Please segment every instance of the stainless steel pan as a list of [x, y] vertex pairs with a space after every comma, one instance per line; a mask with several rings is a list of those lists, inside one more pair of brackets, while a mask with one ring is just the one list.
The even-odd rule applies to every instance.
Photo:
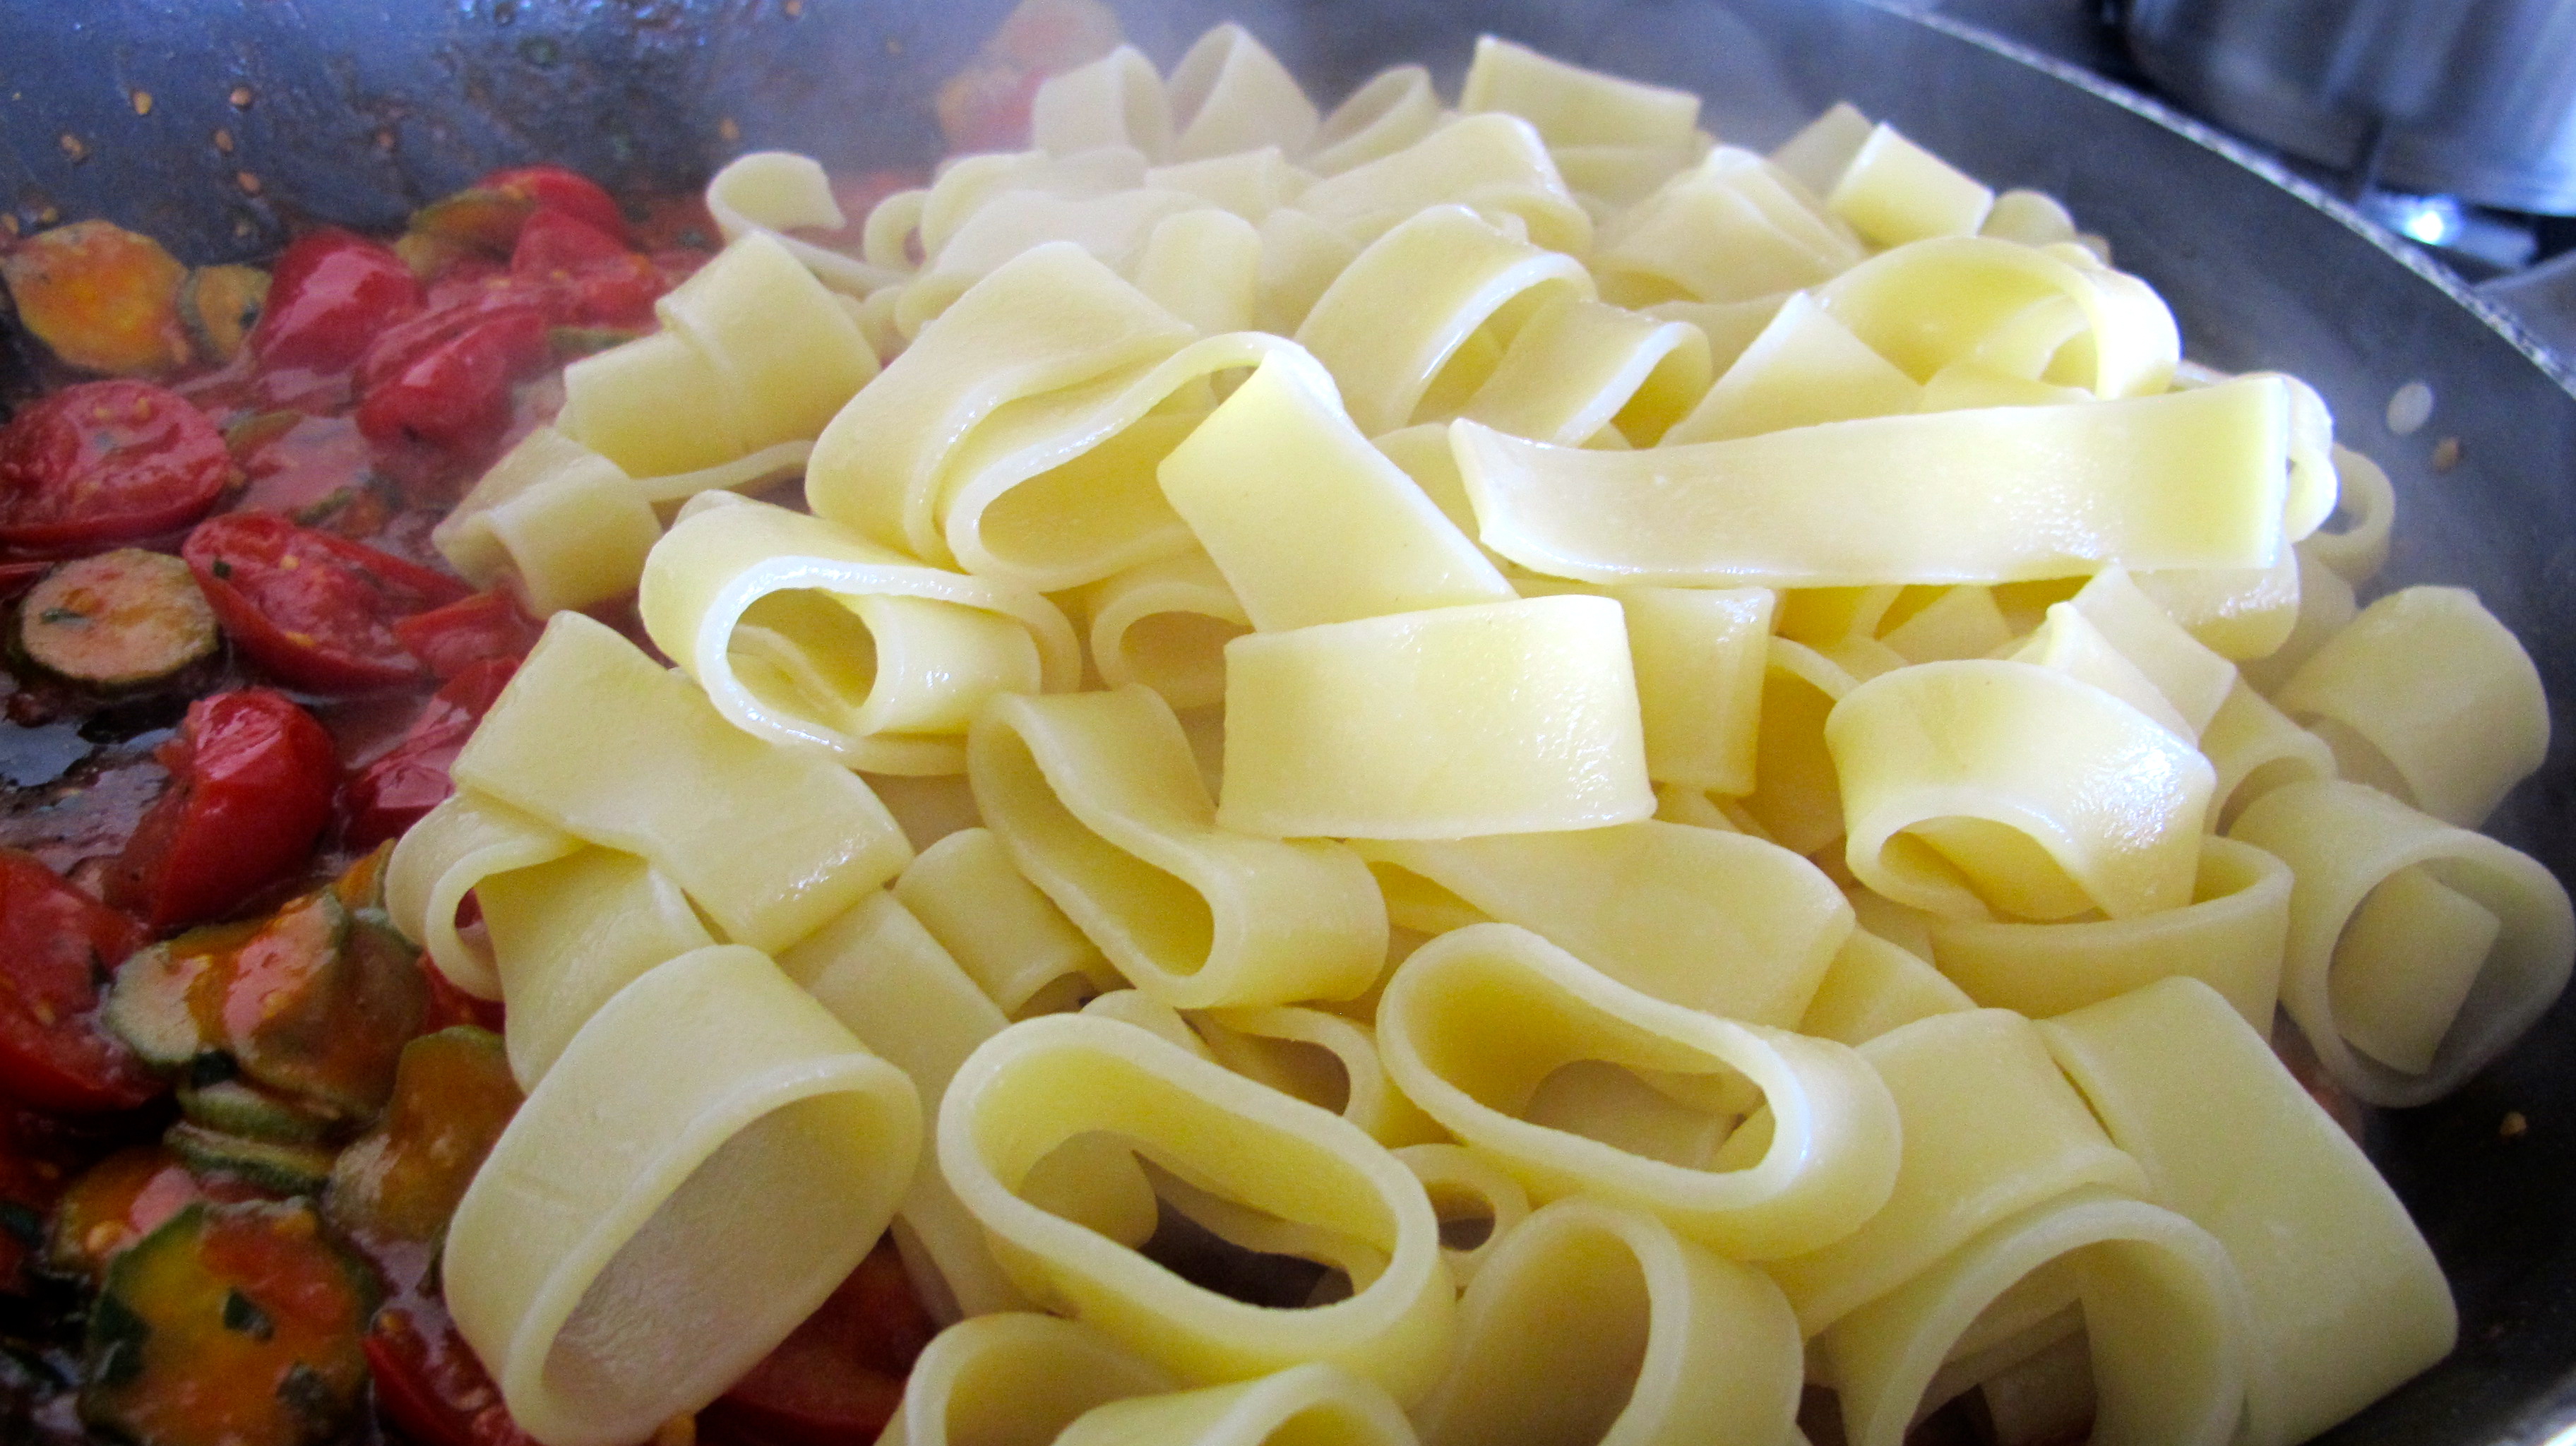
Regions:
[[[1168, 62], [1205, 23], [1241, 17], [1328, 96], [1392, 61], [1424, 60], [1453, 82], [1478, 31], [1495, 30], [1576, 60], [1702, 92], [1721, 135], [1766, 146], [1830, 100], [1847, 96], [1993, 183], [2052, 190], [2175, 305], [2191, 355], [2221, 368], [2280, 367], [2308, 377], [2335, 407], [2345, 439], [2383, 461], [2404, 504], [2389, 584], [2444, 580], [2474, 586], [2537, 658], [2554, 702], [2557, 742], [2544, 771], [2509, 802], [2496, 830], [2570, 878], [2576, 860], [2576, 381], [2476, 297], [2327, 200], [2173, 113], [1964, 28], [1847, 0], [1727, 0], [1726, 4], [1604, 0], [1176, 1], [1122, 4], [1132, 37]], [[1005, 0], [463, 0], [437, 7], [391, 0], [0, 0], [0, 200], [20, 221], [102, 215], [165, 237], [191, 262], [259, 254], [298, 213], [390, 227], [411, 207], [497, 165], [556, 159], [621, 185], [687, 186], [743, 146], [802, 148], [841, 168], [929, 160], [937, 148], [926, 99], [1008, 8]], [[2376, 1120], [2368, 1143], [2445, 1260], [2464, 1312], [2463, 1342], [2453, 1358], [2328, 1438], [2337, 1446], [2532, 1446], [2576, 1421], [2576, 1008], [2563, 1003], [2520, 1050], [2449, 1102]], [[2413, 380], [2433, 389], [2431, 423], [2401, 438], [2383, 420], [2391, 392]], [[2508, 1110], [2529, 1121], [2518, 1138], [2499, 1134]]]

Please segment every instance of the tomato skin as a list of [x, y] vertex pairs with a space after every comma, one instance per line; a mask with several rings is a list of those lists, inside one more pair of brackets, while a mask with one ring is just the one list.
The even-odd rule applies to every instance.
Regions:
[[450, 604], [408, 617], [392, 625], [396, 636], [439, 680], [451, 680], [486, 660], [524, 658], [539, 637], [542, 625], [527, 616], [507, 593], [495, 589], [479, 593]]
[[83, 894], [27, 853], [0, 849], [0, 1093], [37, 1109], [83, 1113], [130, 1109], [159, 1095], [164, 1087], [124, 1045], [95, 1021], [104, 975], [145, 942], [145, 933], [130, 919]]
[[605, 190], [581, 174], [559, 166], [540, 165], [500, 170], [485, 176], [476, 186], [529, 202], [538, 211], [559, 211], [582, 221], [622, 243], [629, 233], [622, 210]]
[[178, 734], [155, 753], [170, 771], [172, 781], [144, 816], [107, 878], [110, 901], [137, 914], [155, 932], [223, 916], [301, 865], [330, 817], [338, 769], [330, 736], [313, 717], [278, 691], [257, 688], [213, 695], [191, 704]]
[[899, 1406], [907, 1373], [937, 1329], [913, 1294], [891, 1238], [882, 1240], [821, 1307], [723, 1396], [700, 1413], [700, 1428], [717, 1441], [761, 1442], [771, 1446], [870, 1446]]
[[458, 1025], [468, 1025], [499, 1034], [504, 1032], [506, 1017], [503, 1001], [482, 999], [466, 993], [449, 980], [425, 952], [416, 963], [428, 986], [428, 1005], [420, 1031], [425, 1035]]
[[399, 1432], [418, 1446], [535, 1446], [510, 1417], [496, 1388], [437, 1302], [421, 1301], [390, 1306], [380, 1311], [363, 1342], [380, 1412]]
[[432, 696], [407, 730], [389, 750], [355, 770], [338, 794], [346, 843], [365, 848], [396, 837], [455, 792], [448, 769], [517, 667], [516, 659], [488, 658], [469, 665]]
[[427, 346], [384, 380], [364, 389], [355, 417], [361, 433], [380, 446], [416, 441], [451, 452], [475, 452], [496, 442], [509, 423], [511, 384], [539, 370], [550, 357], [548, 317], [543, 309], [531, 305], [500, 307], [469, 314], [447, 335]]
[[210, 510], [235, 473], [221, 433], [199, 408], [175, 394], [145, 383], [118, 380], [87, 383], [63, 389], [22, 411], [0, 434], [0, 545], [43, 553], [84, 551], [180, 528]]
[[233, 513], [211, 519], [195, 528], [180, 550], [223, 626], [241, 652], [282, 681], [319, 692], [350, 692], [415, 682], [424, 670], [392, 630], [395, 621], [466, 597], [464, 583], [397, 557], [266, 513]]
[[309, 233], [290, 244], [277, 263], [267, 304], [249, 339], [251, 351], [265, 367], [326, 373], [342, 371], [355, 363], [380, 331], [420, 310], [421, 290], [410, 270], [391, 248], [337, 227]]
[[542, 209], [531, 215], [521, 228], [510, 258], [509, 270], [516, 275], [542, 276], [632, 254], [617, 234], [611, 234], [569, 212]]

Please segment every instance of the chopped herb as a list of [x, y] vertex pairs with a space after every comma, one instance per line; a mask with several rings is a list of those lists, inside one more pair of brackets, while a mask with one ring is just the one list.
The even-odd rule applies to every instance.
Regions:
[[225, 1330], [248, 1335], [265, 1343], [274, 1337], [275, 1326], [268, 1313], [238, 1289], [227, 1290], [223, 1303], [221, 1319]]
[[277, 1397], [291, 1408], [311, 1418], [329, 1419], [340, 1415], [345, 1409], [344, 1397], [312, 1366], [300, 1361], [289, 1368], [277, 1388]]
[[98, 1297], [90, 1315], [89, 1330], [94, 1346], [90, 1378], [93, 1385], [112, 1389], [132, 1382], [143, 1370], [143, 1346], [150, 1334], [150, 1325], [120, 1296], [109, 1292]]
[[88, 620], [85, 614], [69, 607], [52, 607], [44, 610], [39, 614], [40, 622], [50, 625], [59, 625], [84, 623]]
[[226, 559], [218, 558], [211, 563], [211, 572], [219, 580], [229, 580], [233, 573], [233, 568]]
[[187, 1082], [191, 1088], [202, 1089], [233, 1079], [240, 1074], [239, 1062], [229, 1053], [218, 1050], [207, 1050], [199, 1053], [189, 1060]]

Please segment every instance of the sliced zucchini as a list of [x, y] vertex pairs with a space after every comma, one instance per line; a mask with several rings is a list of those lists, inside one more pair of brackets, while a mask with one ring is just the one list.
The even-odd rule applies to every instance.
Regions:
[[262, 309], [272, 281], [268, 272], [247, 265], [228, 264], [194, 268], [180, 289], [179, 310], [190, 337], [201, 355], [222, 363], [234, 359]]
[[183, 1082], [175, 1092], [182, 1115], [189, 1122], [221, 1134], [276, 1144], [314, 1144], [326, 1137], [333, 1121], [299, 1106], [296, 1102], [235, 1077], [199, 1086]]
[[173, 556], [127, 547], [61, 564], [36, 584], [21, 604], [17, 634], [18, 648], [30, 662], [57, 676], [100, 690], [127, 691], [166, 682], [215, 654], [219, 639], [215, 617], [186, 563]]
[[458, 1201], [521, 1100], [499, 1035], [471, 1026], [455, 1026], [411, 1040], [402, 1053], [393, 1094], [376, 1126], [340, 1153], [322, 1202], [325, 1217], [343, 1229], [428, 1243], [441, 1239]]
[[225, 1133], [183, 1121], [166, 1131], [163, 1142], [194, 1172], [234, 1176], [254, 1186], [288, 1195], [318, 1195], [327, 1183], [337, 1152], [320, 1145], [281, 1143]]
[[100, 1434], [142, 1446], [311, 1446], [348, 1438], [360, 1424], [368, 1371], [362, 1335], [381, 1292], [370, 1269], [328, 1237], [309, 1203], [190, 1204], [115, 1259], [90, 1317], [80, 1417]]
[[[428, 1007], [427, 985], [412, 947], [378, 918], [351, 915], [333, 890], [325, 890], [298, 902], [274, 918], [259, 940], [239, 951], [231, 991], [256, 990], [262, 1002], [252, 1027], [230, 1029], [226, 1041], [248, 1079], [343, 1119], [360, 1121], [373, 1115], [390, 1095], [402, 1046], [416, 1033]], [[280, 936], [273, 952], [267, 947], [271, 934]]]
[[[138, 951], [119, 966], [100, 1015], [105, 1026], [132, 1048], [148, 1067], [167, 1073], [188, 1069], [203, 1055], [217, 1048], [199, 1021], [192, 1001], [196, 987], [221, 956], [201, 946], [209, 930], [196, 930]], [[248, 936], [237, 926], [218, 926], [228, 932]]]

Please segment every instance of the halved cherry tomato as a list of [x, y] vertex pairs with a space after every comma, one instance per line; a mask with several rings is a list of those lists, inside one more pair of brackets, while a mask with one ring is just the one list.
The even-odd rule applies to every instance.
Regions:
[[558, 211], [574, 217], [622, 241], [627, 234], [627, 223], [616, 201], [599, 185], [574, 171], [558, 166], [539, 165], [495, 171], [478, 182], [477, 189], [488, 190], [530, 202], [538, 211]]
[[301, 865], [329, 818], [338, 769], [329, 735], [316, 720], [282, 694], [264, 688], [217, 694], [191, 703], [178, 733], [154, 754], [170, 771], [169, 785], [144, 816], [106, 877], [110, 901], [141, 916], [154, 932], [222, 916]]
[[412, 441], [455, 452], [470, 452], [489, 447], [509, 425], [511, 384], [540, 370], [550, 358], [550, 319], [546, 309], [532, 303], [461, 311], [438, 336], [398, 364], [378, 363], [373, 352], [362, 372], [381, 374], [372, 385], [363, 382], [356, 418], [360, 431], [379, 446]]
[[422, 1033], [427, 1034], [458, 1025], [471, 1025], [498, 1034], [504, 1031], [506, 1016], [502, 1001], [482, 999], [466, 993], [449, 980], [425, 952], [416, 962], [428, 986], [428, 1006], [423, 1016]]
[[631, 254], [619, 235], [609, 233], [566, 211], [539, 210], [522, 226], [511, 254], [510, 269], [515, 274], [541, 276]]
[[380, 1311], [363, 1341], [379, 1409], [398, 1430], [418, 1446], [535, 1446], [509, 1416], [498, 1390], [437, 1301], [421, 1300], [390, 1305]]
[[29, 854], [0, 849], [0, 1093], [39, 1108], [73, 1113], [131, 1108], [159, 1095], [163, 1086], [122, 1043], [96, 1022], [102, 987], [111, 970], [146, 940], [136, 923], [77, 890]]
[[326, 228], [296, 239], [279, 258], [264, 311], [250, 336], [250, 348], [265, 368], [336, 372], [353, 365], [381, 331], [420, 310], [423, 298], [413, 274], [391, 248], [342, 229]]
[[772, 1446], [869, 1446], [900, 1404], [906, 1374], [937, 1329], [913, 1293], [890, 1238], [882, 1241], [815, 1313], [699, 1417], [700, 1428], [715, 1439], [764, 1442]]
[[462, 582], [392, 555], [265, 513], [234, 513], [208, 520], [191, 533], [181, 550], [224, 628], [242, 652], [278, 678], [304, 688], [333, 693], [396, 685], [419, 680], [424, 670], [392, 630], [396, 621], [468, 596]]
[[221, 433], [197, 407], [169, 391], [141, 382], [113, 380], [71, 386], [25, 409], [0, 434], [0, 544], [32, 551], [79, 551], [184, 527], [212, 507], [233, 475]]
[[448, 770], [475, 727], [517, 668], [515, 659], [491, 658], [469, 665], [429, 699], [406, 732], [387, 751], [358, 768], [339, 791], [345, 839], [353, 847], [369, 847], [399, 835], [455, 791]]
[[456, 679], [468, 668], [488, 660], [522, 658], [534, 647], [542, 626], [527, 616], [507, 593], [495, 589], [401, 620], [392, 626], [396, 636], [438, 679]]

